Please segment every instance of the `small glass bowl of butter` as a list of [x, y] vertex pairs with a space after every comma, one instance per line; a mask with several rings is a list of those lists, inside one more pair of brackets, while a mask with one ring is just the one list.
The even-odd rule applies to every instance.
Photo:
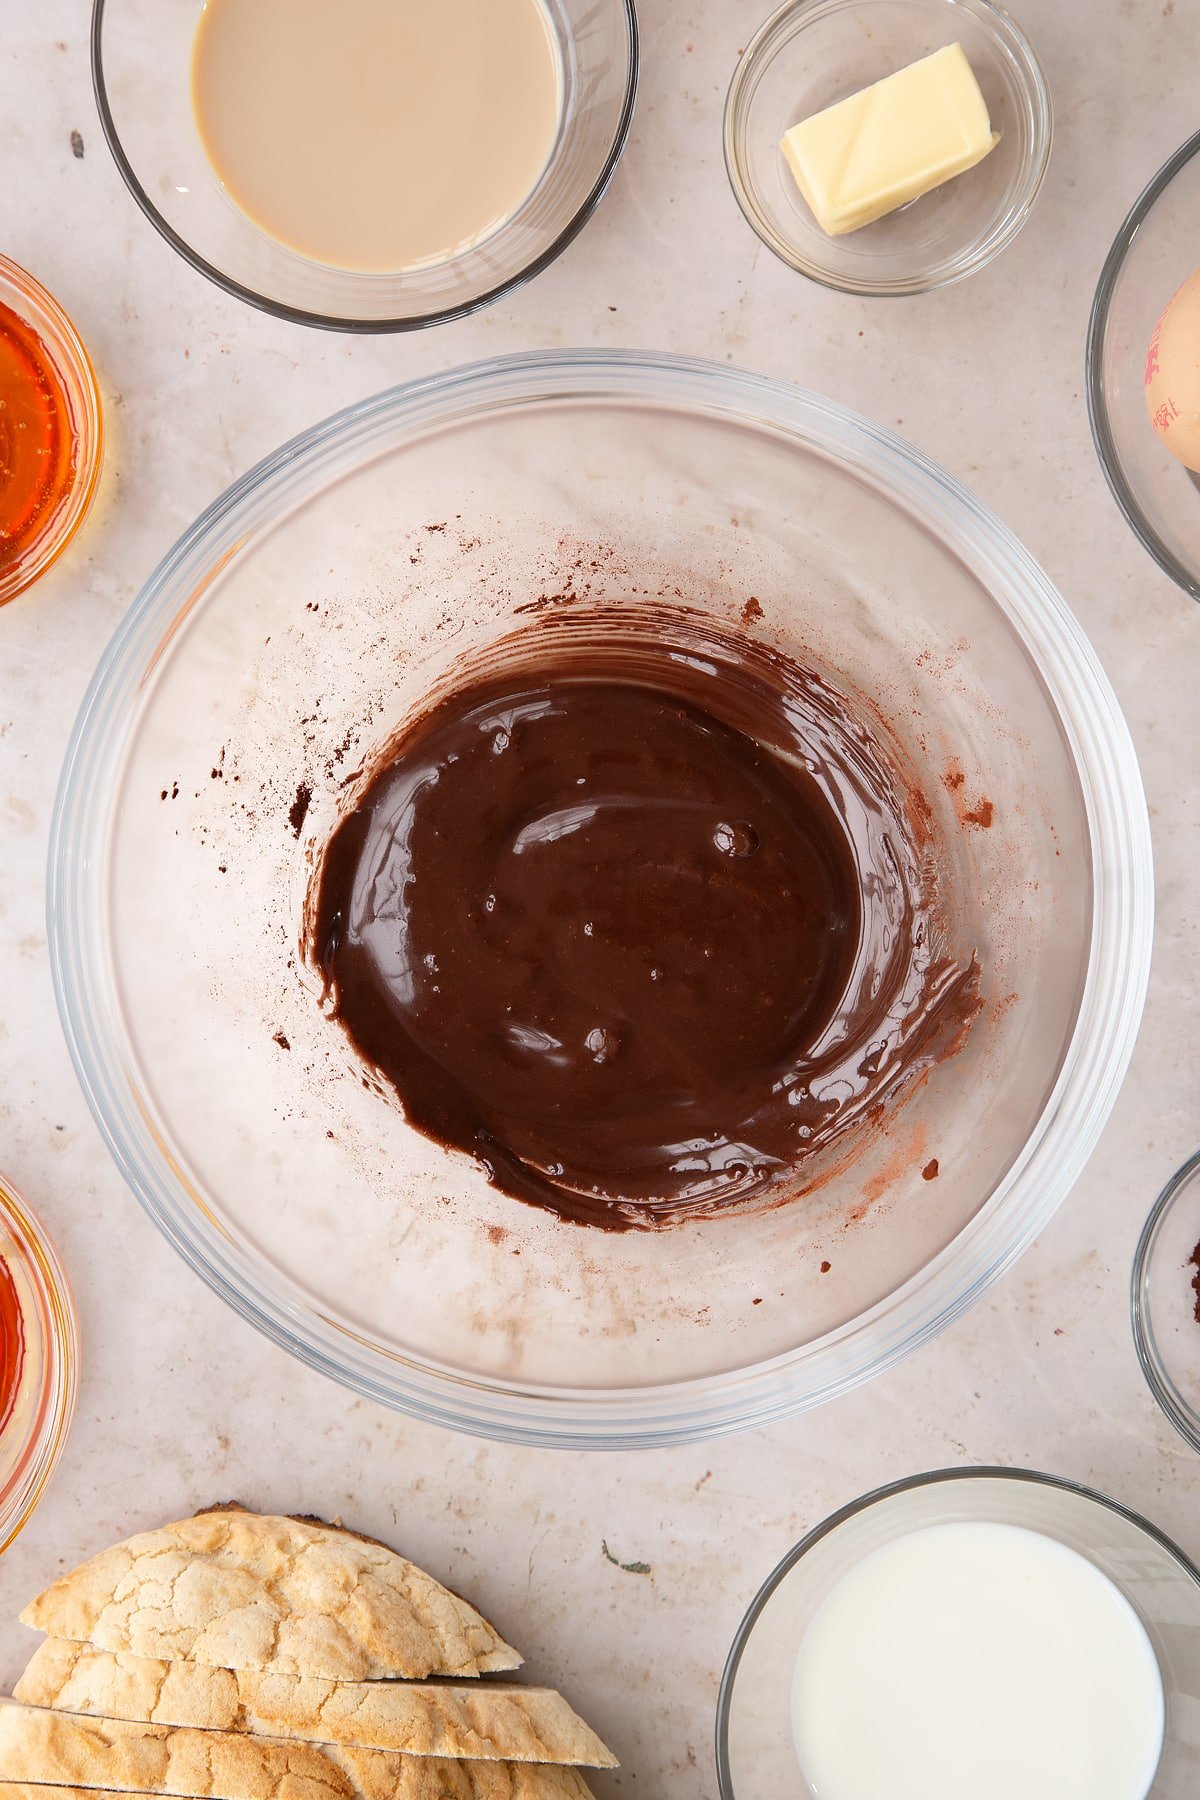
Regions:
[[[747, 219], [764, 243], [792, 268], [829, 287], [863, 295], [901, 296], [948, 286], [980, 270], [1016, 236], [1032, 208], [1049, 160], [1053, 116], [1046, 79], [1034, 51], [1012, 18], [988, 0], [789, 0], [759, 30], [741, 57], [727, 97], [724, 132], [726, 165], [735, 195]], [[986, 107], [996, 144], [975, 165], [862, 227], [831, 236], [819, 223], [786, 160], [781, 141], [793, 126], [953, 45], [960, 45]], [[880, 185], [902, 178], [903, 170], [879, 168]]]

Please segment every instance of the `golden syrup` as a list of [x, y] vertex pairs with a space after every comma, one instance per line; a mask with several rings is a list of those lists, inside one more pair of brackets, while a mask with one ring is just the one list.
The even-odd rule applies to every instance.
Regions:
[[2, 1434], [13, 1413], [21, 1380], [25, 1343], [24, 1322], [16, 1286], [12, 1273], [4, 1257], [0, 1254], [0, 1434]]
[[68, 392], [53, 359], [35, 329], [0, 302], [0, 577], [21, 560], [49, 527], [75, 484], [78, 437]]

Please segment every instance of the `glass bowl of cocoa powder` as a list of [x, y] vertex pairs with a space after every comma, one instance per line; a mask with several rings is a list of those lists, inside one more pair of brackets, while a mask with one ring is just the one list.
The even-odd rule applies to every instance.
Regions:
[[1139, 1360], [1151, 1391], [1170, 1422], [1195, 1451], [1200, 1452], [1200, 1154], [1198, 1150], [1180, 1167], [1157, 1198], [1141, 1234], [1134, 1260], [1131, 1297], [1133, 1332]]

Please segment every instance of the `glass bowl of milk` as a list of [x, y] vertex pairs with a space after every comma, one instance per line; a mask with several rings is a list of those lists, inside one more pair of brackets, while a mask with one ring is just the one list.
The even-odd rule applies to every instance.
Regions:
[[177, 252], [209, 279], [246, 302], [293, 322], [353, 331], [405, 330], [442, 322], [486, 305], [545, 267], [574, 239], [607, 187], [629, 133], [639, 58], [634, 0], [349, 0], [331, 10], [324, 0], [204, 0], [165, 8], [156, 0], [94, 0], [92, 72], [102, 126], [119, 169], [141, 209]]
[[983, 1468], [930, 1473], [874, 1491], [826, 1520], [789, 1553], [759, 1592], [738, 1634], [725, 1671], [718, 1708], [717, 1757], [722, 1800], [1080, 1800], [1182, 1800], [1200, 1793], [1200, 1572], [1152, 1525], [1104, 1496], [1065, 1480], [1023, 1471]]

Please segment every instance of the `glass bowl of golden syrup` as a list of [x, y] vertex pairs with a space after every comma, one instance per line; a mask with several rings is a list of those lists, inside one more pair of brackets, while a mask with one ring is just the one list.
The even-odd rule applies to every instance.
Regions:
[[40, 284], [19, 266], [0, 255], [0, 606], [25, 590], [58, 559], [85, 518], [95, 494], [102, 456], [102, 416], [96, 377], [85, 348], [67, 316]]
[[78, 1330], [70, 1287], [55, 1250], [24, 1203], [0, 1175], [0, 1555], [11, 1544], [36, 1506], [57, 1464], [74, 1413], [79, 1356]]

